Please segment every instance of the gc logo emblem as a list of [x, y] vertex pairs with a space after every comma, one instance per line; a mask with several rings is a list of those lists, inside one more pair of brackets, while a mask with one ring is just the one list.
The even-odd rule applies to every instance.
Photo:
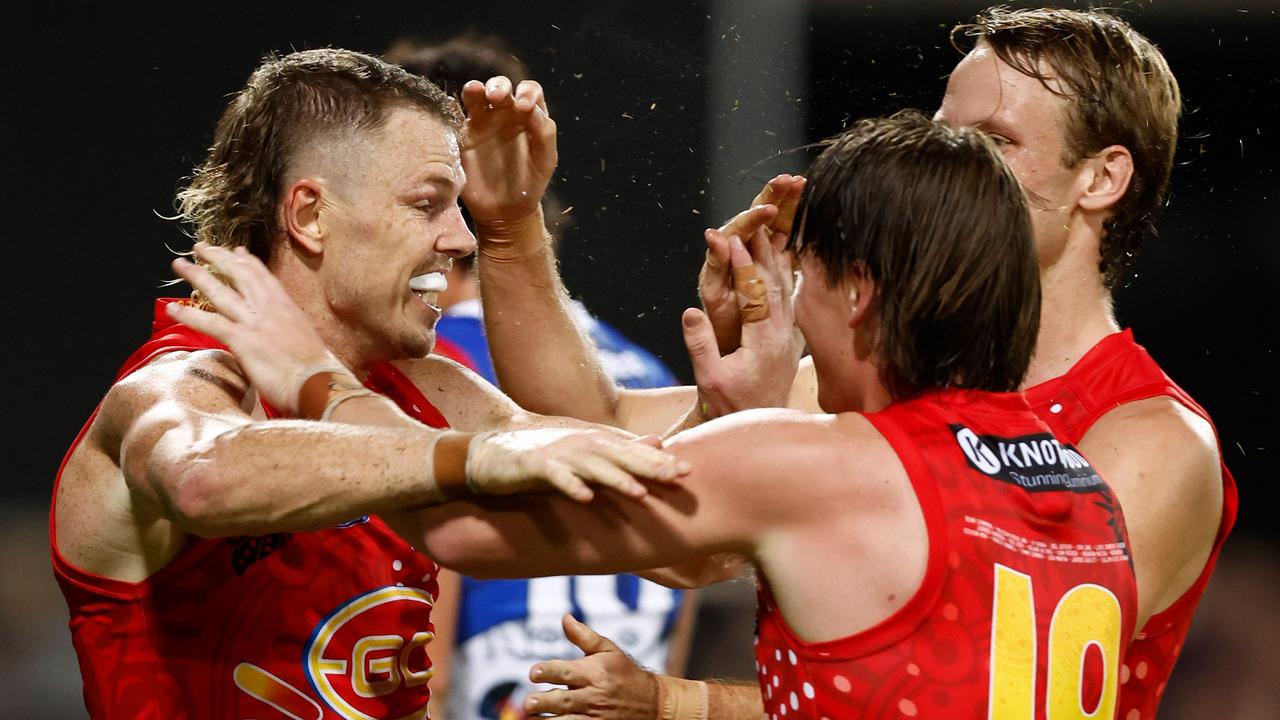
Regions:
[[354, 598], [336, 610], [315, 629], [304, 654], [305, 669], [312, 688], [332, 709], [348, 720], [383, 718], [425, 718], [429, 696], [427, 681], [433, 674], [425, 647], [434, 636], [428, 629], [433, 598], [427, 591], [417, 588], [395, 586], [381, 588]]

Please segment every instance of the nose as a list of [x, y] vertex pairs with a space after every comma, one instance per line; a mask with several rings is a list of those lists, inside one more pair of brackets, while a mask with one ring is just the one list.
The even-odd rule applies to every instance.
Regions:
[[446, 226], [437, 237], [434, 248], [436, 252], [456, 259], [472, 254], [476, 249], [476, 239], [463, 218], [460, 207], [456, 206], [450, 210], [446, 219]]

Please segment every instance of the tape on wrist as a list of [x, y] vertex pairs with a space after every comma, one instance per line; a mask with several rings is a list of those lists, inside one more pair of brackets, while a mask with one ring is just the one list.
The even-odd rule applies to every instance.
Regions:
[[433, 466], [432, 473], [435, 484], [443, 500], [456, 500], [473, 494], [474, 488], [467, 478], [466, 466], [471, 443], [476, 434], [451, 431], [444, 431], [436, 440], [433, 451]]
[[695, 681], [663, 675], [657, 675], [659, 720], [708, 720], [708, 689], [705, 681]]
[[298, 393], [298, 417], [313, 420], [328, 421], [333, 412], [339, 404], [355, 397], [376, 395], [348, 373], [323, 370], [310, 375], [303, 383]]

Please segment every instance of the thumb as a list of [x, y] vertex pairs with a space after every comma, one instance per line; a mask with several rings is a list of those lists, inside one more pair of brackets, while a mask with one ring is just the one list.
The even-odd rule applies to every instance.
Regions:
[[605, 652], [620, 652], [618, 646], [611, 640], [597, 633], [585, 624], [579, 621], [570, 614], [566, 613], [562, 619], [562, 624], [566, 637], [586, 654], [590, 655]]
[[711, 322], [705, 313], [699, 309], [688, 308], [682, 316], [682, 331], [693, 369], [696, 377], [713, 370], [720, 357], [719, 349]]

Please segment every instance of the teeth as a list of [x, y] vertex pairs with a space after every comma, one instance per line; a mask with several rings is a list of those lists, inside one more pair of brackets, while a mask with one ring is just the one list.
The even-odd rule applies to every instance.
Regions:
[[444, 274], [440, 272], [434, 272], [412, 277], [409, 281], [409, 286], [411, 290], [419, 292], [443, 292], [447, 287], [447, 280]]

